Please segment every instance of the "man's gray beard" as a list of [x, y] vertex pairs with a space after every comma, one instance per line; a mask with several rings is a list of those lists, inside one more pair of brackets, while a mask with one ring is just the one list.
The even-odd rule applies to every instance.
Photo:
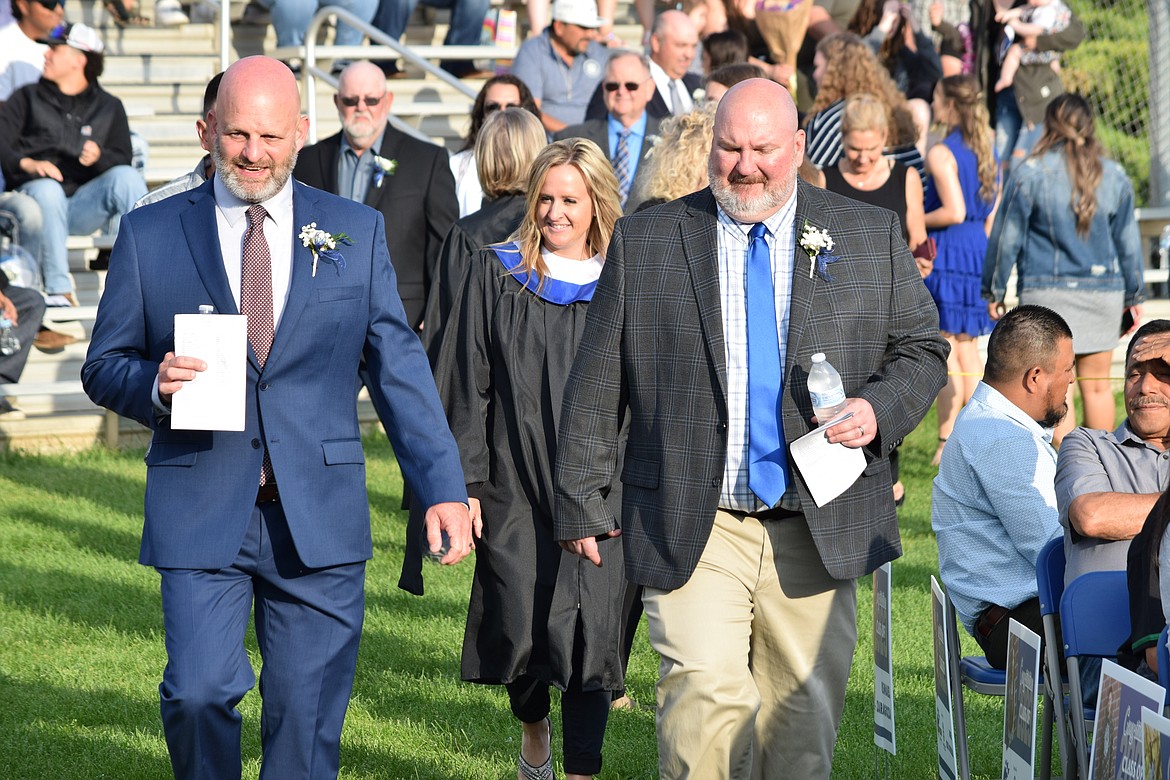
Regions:
[[778, 189], [766, 188], [764, 192], [757, 196], [742, 196], [735, 191], [733, 185], [719, 178], [714, 170], [713, 162], [709, 162], [709, 184], [715, 199], [724, 212], [736, 219], [742, 221], [741, 217], [776, 211], [786, 202], [795, 189], [797, 169], [794, 165], [791, 177]]
[[271, 168], [272, 177], [255, 192], [251, 192], [235, 172], [223, 151], [220, 141], [217, 137], [213, 147], [212, 155], [221, 179], [229, 192], [244, 202], [253, 203], [260, 203], [271, 198], [284, 187], [291, 175], [297, 160], [299, 151], [295, 149], [285, 165], [278, 165]]

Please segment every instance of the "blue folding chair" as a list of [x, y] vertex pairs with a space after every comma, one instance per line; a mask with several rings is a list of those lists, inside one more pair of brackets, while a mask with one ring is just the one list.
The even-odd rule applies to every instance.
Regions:
[[1052, 728], [1055, 723], [1063, 777], [1069, 780], [1075, 777], [1076, 761], [1069, 748], [1064, 697], [1069, 685], [1063, 676], [1060, 649], [1062, 645], [1059, 623], [1059, 604], [1063, 594], [1066, 565], [1063, 535], [1047, 543], [1042, 549], [1037, 559], [1036, 568], [1037, 587], [1044, 634], [1044, 655], [1042, 659], [1042, 671], [1045, 682], [1043, 690], [1045, 712], [1042, 750], [1048, 754], [1041, 771], [1046, 773], [1050, 762]]
[[[961, 780], [970, 780], [970, 763], [966, 727], [966, 720], [962, 689], [967, 688], [979, 694], [1006, 697], [1006, 671], [993, 668], [984, 656], [960, 656], [960, 639], [956, 612], [950, 597], [946, 596], [947, 623], [950, 673], [955, 720], [957, 761]], [[1046, 695], [1043, 703], [1042, 714], [1043, 737], [1039, 770], [1039, 780], [1049, 780], [1051, 759], [1051, 736], [1053, 720], [1053, 711]], [[1045, 690], [1045, 675], [1042, 671], [1041, 690]]]
[[1066, 589], [1059, 603], [1064, 654], [1067, 662], [1070, 696], [1071, 727], [1069, 737], [1076, 754], [1080, 777], [1087, 779], [1089, 767], [1088, 733], [1090, 723], [1095, 721], [1095, 710], [1081, 706], [1082, 694], [1080, 675], [1080, 658], [1085, 657], [1111, 658], [1116, 656], [1118, 649], [1128, 638], [1131, 630], [1128, 606], [1128, 589], [1125, 571], [1089, 572], [1076, 578]]

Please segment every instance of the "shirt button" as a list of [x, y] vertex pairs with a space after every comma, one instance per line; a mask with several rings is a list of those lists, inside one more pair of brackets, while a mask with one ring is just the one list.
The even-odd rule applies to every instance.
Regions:
[[261, 382], [259, 386], [260, 391], [265, 391], [267, 390], [269, 386], [267, 382]]
[[261, 445], [260, 439], [254, 437], [251, 441], [251, 446], [255, 449], [259, 449]]

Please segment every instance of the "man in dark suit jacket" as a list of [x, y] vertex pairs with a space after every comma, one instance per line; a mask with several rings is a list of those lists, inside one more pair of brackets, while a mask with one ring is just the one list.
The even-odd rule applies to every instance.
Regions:
[[[737, 84], [719, 103], [708, 189], [618, 221], [566, 390], [556, 464], [556, 539], [601, 566], [595, 539], [621, 532], [628, 579], [642, 585], [652, 644], [662, 657], [657, 725], [662, 778], [751, 777], [828, 778], [856, 636], [854, 580], [901, 554], [887, 454], [919, 423], [945, 380], [947, 345], [938, 335], [937, 316], [893, 216], [796, 181], [805, 141], [789, 94], [775, 82], [757, 79]], [[818, 508], [785, 446], [815, 427], [806, 379], [813, 353], [825, 352], [841, 373], [850, 417], [827, 430], [827, 441], [863, 450], [868, 463], [862, 476], [833, 501]], [[622, 470], [624, 494], [621, 522], [605, 508], [606, 483], [615, 467], [619, 430], [630, 430]]]
[[[637, 203], [628, 196], [637, 192], [646, 167], [644, 163], [654, 145], [653, 140], [659, 126], [659, 120], [646, 114], [646, 106], [655, 89], [646, 58], [636, 52], [624, 51], [611, 54], [601, 86], [607, 111], [605, 119], [590, 120], [555, 133], [554, 140], [579, 137], [593, 141], [608, 156], [618, 175], [622, 206], [628, 214]], [[622, 134], [626, 135], [626, 160], [624, 176], [618, 165], [619, 147]]]
[[[125, 215], [81, 378], [93, 401], [151, 428], [140, 562], [159, 570], [168, 661], [159, 690], [164, 728], [176, 778], [241, 777], [240, 714], [235, 707], [255, 682], [243, 639], [252, 610], [262, 662], [262, 777], [301, 780], [336, 777], [343, 720], [352, 686], [363, 617], [364, 568], [372, 548], [364, 459], [355, 403], [359, 359], [364, 355], [372, 378], [371, 393], [393, 412], [386, 429], [427, 516], [428, 537], [437, 551], [443, 529], [452, 537], [445, 563], [455, 563], [469, 552], [470, 524], [460, 463], [419, 341], [399, 302], [380, 213], [292, 181], [292, 161], [308, 130], [299, 114], [298, 87], [289, 69], [278, 60], [251, 56], [227, 69], [208, 128], [215, 140], [216, 177], [195, 189]], [[208, 364], [192, 355], [175, 355], [175, 314], [197, 312], [206, 303], [222, 314], [247, 313], [249, 329], [243, 430], [179, 430], [172, 426], [171, 399]], [[318, 230], [349, 235], [341, 257], [314, 254], [298, 237], [312, 222]]]
[[432, 275], [443, 242], [459, 211], [447, 152], [439, 146], [417, 140], [387, 124], [393, 98], [380, 68], [366, 61], [354, 62], [342, 72], [334, 99], [343, 127], [342, 131], [302, 150], [293, 175], [302, 182], [373, 207], [383, 214], [391, 259], [398, 278], [398, 289], [410, 323], [417, 329], [421, 323]]
[[[649, 68], [657, 88], [650, 98], [646, 111], [652, 117], [660, 119], [668, 116], [687, 113], [695, 107], [694, 92], [702, 86], [702, 77], [688, 70], [694, 58], [698, 43], [698, 35], [693, 22], [686, 14], [678, 10], [667, 10], [657, 17], [650, 39]], [[591, 98], [586, 114], [586, 120], [603, 119], [606, 111], [602, 85], [598, 85]]]

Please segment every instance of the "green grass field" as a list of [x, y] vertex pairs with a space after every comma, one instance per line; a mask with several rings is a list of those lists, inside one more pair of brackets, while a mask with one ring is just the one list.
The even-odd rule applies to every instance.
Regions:
[[[166, 778], [170, 770], [158, 712], [157, 685], [165, 662], [157, 574], [136, 564], [144, 483], [142, 453], [93, 452], [58, 456], [0, 456], [0, 765], [0, 777], [17, 779]], [[427, 596], [418, 599], [395, 588], [403, 549], [405, 514], [399, 511], [402, 481], [384, 436], [367, 439], [368, 470], [376, 552], [367, 572], [367, 614], [356, 683], [343, 738], [341, 776], [353, 780], [424, 778], [514, 778], [519, 736], [502, 689], [464, 684], [458, 680], [458, 662], [472, 568], [469, 562], [454, 568], [426, 566]], [[935, 429], [932, 415], [906, 442], [901, 460], [908, 497], [900, 515], [905, 556], [893, 564], [893, 631], [898, 755], [889, 760], [889, 778], [931, 778], [936, 772], [929, 581], [938, 564], [929, 515]], [[859, 583], [859, 641], [835, 758], [834, 778], [871, 778], [882, 759], [872, 743], [873, 686], [870, 583]], [[656, 763], [653, 709], [613, 713], [607, 734], [603, 778], [654, 778]], [[977, 777], [999, 777], [1002, 699], [967, 696], [972, 768]], [[653, 704], [657, 664], [642, 628], [631, 663], [628, 686], [636, 701]], [[253, 691], [243, 700], [245, 777], [258, 776], [260, 696]], [[977, 649], [965, 636], [967, 653]]]

